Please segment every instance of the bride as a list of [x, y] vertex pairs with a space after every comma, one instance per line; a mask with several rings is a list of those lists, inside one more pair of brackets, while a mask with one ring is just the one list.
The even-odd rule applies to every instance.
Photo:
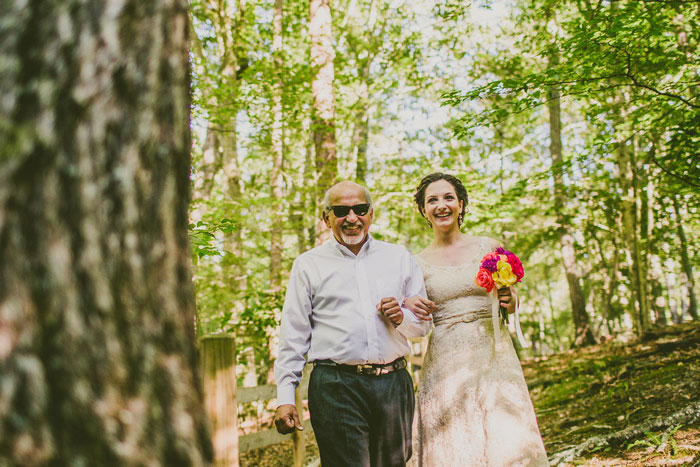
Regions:
[[[474, 283], [482, 257], [499, 246], [498, 242], [488, 237], [478, 237], [461, 233], [460, 228], [468, 202], [467, 192], [460, 180], [450, 174], [434, 173], [422, 178], [415, 194], [415, 201], [421, 214], [433, 230], [434, 238], [431, 244], [416, 257], [424, 275], [429, 300], [418, 297], [407, 298], [405, 305], [417, 313], [432, 312], [434, 324], [418, 385], [416, 414], [414, 420], [413, 457], [409, 465], [432, 467], [473, 466], [546, 466], [548, 462], [532, 404], [519, 361], [506, 326], [502, 324], [498, 330], [501, 339], [495, 339], [491, 317], [492, 301], [496, 298]], [[510, 312], [514, 310], [514, 292], [508, 288], [498, 291], [500, 304]]]

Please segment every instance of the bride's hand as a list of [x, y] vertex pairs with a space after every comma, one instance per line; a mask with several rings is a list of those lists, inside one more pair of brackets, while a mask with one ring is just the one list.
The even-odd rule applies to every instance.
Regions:
[[502, 308], [506, 309], [509, 314], [514, 313], [515, 309], [515, 304], [517, 300], [517, 295], [515, 291], [512, 287], [498, 289], [499, 304]]
[[432, 301], [426, 298], [419, 296], [413, 296], [403, 300], [402, 306], [409, 309], [415, 316], [424, 321], [432, 321], [432, 313], [437, 310], [437, 305]]

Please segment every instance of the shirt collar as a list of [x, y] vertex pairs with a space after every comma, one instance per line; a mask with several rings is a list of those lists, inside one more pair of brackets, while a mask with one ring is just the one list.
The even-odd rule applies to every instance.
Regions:
[[355, 257], [360, 257], [367, 254], [369, 250], [372, 246], [373, 238], [368, 231], [366, 242], [362, 246], [360, 250], [357, 255], [356, 255], [345, 246], [339, 243], [333, 234], [331, 233], [330, 237], [330, 241], [333, 248], [344, 256]]

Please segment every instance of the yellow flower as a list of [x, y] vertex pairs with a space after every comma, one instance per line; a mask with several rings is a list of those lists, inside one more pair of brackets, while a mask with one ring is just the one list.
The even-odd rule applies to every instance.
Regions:
[[493, 279], [495, 284], [497, 288], [502, 288], [511, 286], [517, 282], [517, 276], [513, 272], [511, 266], [507, 261], [502, 260], [497, 262], [497, 271], [493, 275]]

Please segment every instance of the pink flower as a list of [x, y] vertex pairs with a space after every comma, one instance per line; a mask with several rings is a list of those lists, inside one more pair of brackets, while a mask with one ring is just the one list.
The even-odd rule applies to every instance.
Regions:
[[494, 281], [491, 272], [484, 268], [480, 268], [475, 279], [475, 283], [477, 286], [484, 287], [489, 294], [494, 286]]
[[516, 255], [512, 253], [507, 255], [507, 261], [510, 265], [513, 272], [516, 276], [519, 283], [524, 275], [524, 271], [522, 263]]

